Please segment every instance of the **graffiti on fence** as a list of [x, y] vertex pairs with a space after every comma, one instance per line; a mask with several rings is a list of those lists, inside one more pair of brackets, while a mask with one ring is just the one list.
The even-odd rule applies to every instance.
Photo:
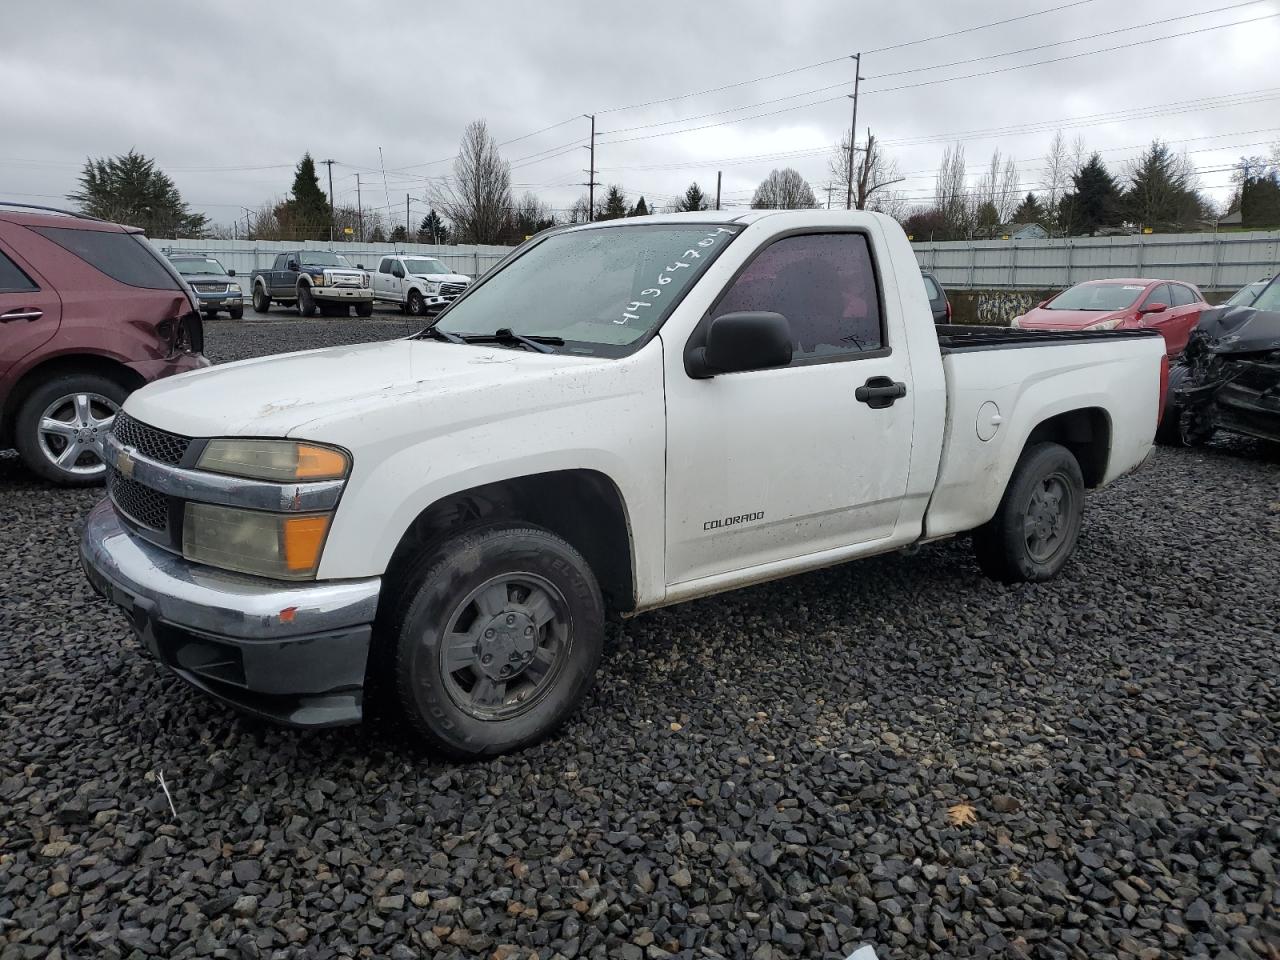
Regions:
[[1011, 320], [1031, 310], [1036, 301], [1031, 293], [1010, 291], [983, 291], [978, 294], [977, 315], [980, 324], [1008, 326]]

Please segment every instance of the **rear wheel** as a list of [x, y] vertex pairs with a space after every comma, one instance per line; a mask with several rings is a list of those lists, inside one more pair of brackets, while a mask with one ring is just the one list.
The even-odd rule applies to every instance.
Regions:
[[35, 389], [19, 408], [15, 423], [15, 444], [25, 464], [43, 478], [65, 486], [85, 486], [101, 483], [106, 471], [102, 459], [103, 443], [129, 391], [119, 383], [96, 373], [72, 374], [59, 376]]
[[254, 284], [252, 300], [253, 308], [256, 313], [264, 314], [269, 311], [271, 300], [264, 287], [260, 284]]
[[317, 311], [317, 304], [313, 297], [309, 288], [303, 284], [298, 286], [297, 308], [300, 315], [304, 317], [312, 317], [316, 315]]
[[560, 537], [538, 528], [499, 526], [461, 534], [424, 556], [409, 572], [385, 641], [392, 646], [388, 664], [398, 703], [414, 731], [430, 748], [458, 759], [500, 754], [531, 744], [553, 733], [582, 701], [591, 686], [602, 651], [604, 609], [598, 584], [582, 556]]
[[1043, 581], [1055, 577], [1070, 559], [1077, 542], [1083, 514], [1084, 483], [1078, 462], [1071, 452], [1057, 443], [1038, 443], [1025, 450], [1014, 470], [995, 516], [974, 532], [974, 547], [979, 566], [991, 578], [1005, 582]]

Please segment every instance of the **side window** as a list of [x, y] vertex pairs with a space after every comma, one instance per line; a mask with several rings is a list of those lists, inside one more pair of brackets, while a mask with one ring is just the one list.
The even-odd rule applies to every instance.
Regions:
[[0, 251], [0, 293], [26, 292], [38, 290], [37, 285], [8, 257]]
[[936, 300], [941, 298], [941, 293], [936, 283], [931, 276], [925, 275], [923, 278], [927, 296], [931, 301]]
[[1144, 308], [1156, 303], [1170, 304], [1170, 298], [1168, 285], [1164, 284], [1160, 284], [1155, 287], [1145, 299], [1142, 304]]
[[1187, 286], [1180, 284], [1172, 284], [1168, 286], [1172, 292], [1172, 306], [1184, 306], [1197, 302], [1194, 292]]
[[391, 264], [392, 262], [390, 258], [383, 258], [380, 263], [378, 270], [379, 273], [384, 274], [391, 274]]
[[31, 229], [67, 250], [102, 273], [121, 283], [139, 288], [173, 290], [182, 290], [180, 282], [139, 235], [121, 232], [55, 227], [33, 227]]
[[852, 356], [881, 348], [884, 343], [876, 277], [867, 240], [861, 233], [802, 234], [777, 240], [755, 257], [712, 309], [713, 316], [742, 311], [763, 311], [780, 313], [789, 321], [794, 341], [794, 361], [845, 355]]
[[287, 258], [287, 254], [279, 254], [276, 258], [272, 270], [275, 271], [284, 271], [286, 268]]

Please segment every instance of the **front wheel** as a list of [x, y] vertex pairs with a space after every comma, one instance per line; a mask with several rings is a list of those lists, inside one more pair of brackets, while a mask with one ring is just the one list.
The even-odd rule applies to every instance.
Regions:
[[355, 306], [355, 312], [358, 317], [366, 318], [372, 316], [373, 312], [373, 303], [369, 301], [367, 302], [358, 302]]
[[317, 311], [317, 304], [313, 297], [309, 288], [303, 284], [298, 287], [297, 307], [299, 314], [304, 317], [312, 317], [316, 315]]
[[255, 313], [264, 314], [268, 312], [271, 304], [271, 299], [262, 285], [255, 284], [253, 292], [252, 303]]
[[413, 316], [420, 316], [425, 315], [426, 311], [425, 301], [421, 293], [415, 289], [409, 292], [407, 303], [407, 312]]
[[1038, 443], [1024, 451], [1014, 470], [995, 516], [974, 532], [974, 546], [979, 567], [990, 577], [1007, 583], [1050, 580], [1059, 573], [1073, 554], [1082, 522], [1084, 485], [1080, 467], [1074, 455], [1059, 443]]
[[229, 309], [229, 315], [232, 320], [242, 320], [244, 315], [243, 306]]
[[544, 529], [515, 526], [498, 526], [461, 534], [437, 547], [410, 569], [384, 641], [392, 646], [389, 668], [398, 703], [413, 730], [430, 748], [461, 760], [500, 754], [531, 744], [553, 733], [577, 707], [590, 689], [602, 652], [604, 611], [599, 585], [585, 560], [570, 544]]

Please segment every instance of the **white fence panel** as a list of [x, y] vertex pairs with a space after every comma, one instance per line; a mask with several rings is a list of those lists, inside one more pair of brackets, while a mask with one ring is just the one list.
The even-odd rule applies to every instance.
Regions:
[[1269, 232], [1185, 234], [1009, 241], [913, 242], [921, 268], [933, 272], [944, 286], [957, 289], [1061, 289], [1084, 280], [1114, 277], [1147, 277], [1189, 281], [1206, 291], [1227, 291], [1280, 271], [1280, 231]]

